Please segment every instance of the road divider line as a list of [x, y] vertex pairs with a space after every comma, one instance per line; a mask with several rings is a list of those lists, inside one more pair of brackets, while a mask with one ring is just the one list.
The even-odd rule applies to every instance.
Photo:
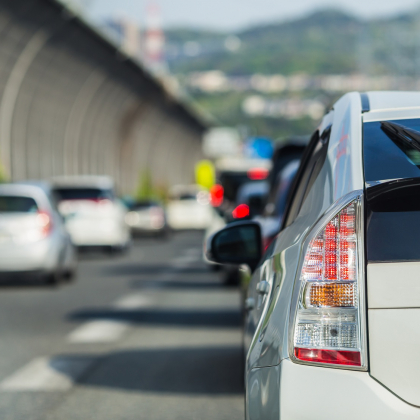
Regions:
[[112, 306], [116, 308], [122, 310], [127, 309], [127, 310], [144, 308], [148, 308], [153, 306], [153, 300], [151, 297], [140, 294], [132, 294], [134, 295], [129, 295], [122, 297], [116, 301]]
[[68, 341], [72, 343], [104, 343], [118, 341], [128, 329], [130, 325], [129, 322], [111, 319], [107, 319], [105, 320], [101, 320], [93, 321], [83, 324], [68, 335]]
[[93, 364], [94, 358], [68, 357], [42, 357], [35, 359], [0, 383], [0, 390], [5, 391], [68, 391], [74, 384], [87, 370]]

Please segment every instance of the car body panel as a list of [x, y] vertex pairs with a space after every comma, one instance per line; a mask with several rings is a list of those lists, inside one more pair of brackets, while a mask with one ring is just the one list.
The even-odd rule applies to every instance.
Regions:
[[367, 268], [367, 277], [368, 309], [374, 309], [403, 308], [420, 308], [420, 262], [398, 262], [392, 263], [368, 263]]
[[420, 419], [420, 409], [407, 404], [389, 391], [374, 379], [366, 372], [307, 366], [293, 363], [286, 358], [281, 364], [280, 374], [281, 374], [279, 390], [281, 390], [280, 405], [280, 420], [312, 420], [316, 419], [329, 420], [370, 420], [374, 419], [389, 420], [407, 420]]
[[246, 420], [278, 420], [280, 415], [280, 407], [279, 403], [280, 395], [278, 391], [280, 386], [280, 365], [267, 368], [256, 368], [251, 370], [249, 374], [246, 399], [248, 410], [246, 413]]
[[[366, 162], [370, 162], [374, 171], [365, 172], [367, 182], [367, 197], [371, 197], [373, 210], [366, 215], [369, 222], [367, 233], [367, 287], [369, 346], [369, 360], [371, 375], [393, 393], [410, 404], [420, 406], [420, 364], [418, 356], [418, 349], [420, 345], [420, 333], [418, 327], [420, 320], [420, 298], [419, 273], [420, 263], [416, 252], [418, 240], [416, 233], [420, 214], [416, 205], [417, 190], [409, 190], [418, 180], [418, 163], [409, 156], [383, 128], [378, 122], [385, 120], [406, 120], [402, 125], [418, 129], [420, 93], [396, 92], [368, 93], [372, 111], [365, 114], [363, 120], [369, 124], [364, 132], [365, 136]], [[396, 150], [391, 156], [392, 146]], [[400, 179], [392, 181], [384, 178]], [[411, 126], [409, 119], [414, 119]], [[400, 195], [403, 190], [405, 195]]]
[[397, 308], [393, 309], [368, 309], [369, 329], [370, 368], [372, 376], [401, 398], [411, 404], [420, 406], [420, 359], [417, 352], [420, 347], [420, 308]]
[[[248, 354], [248, 368], [259, 366], [268, 366], [280, 363], [281, 359], [288, 356], [288, 347], [283, 345], [284, 337], [288, 337], [288, 325], [290, 306], [290, 302], [303, 243], [309, 231], [308, 226], [313, 226], [319, 218], [333, 203], [332, 179], [330, 166], [327, 161], [302, 206], [296, 220], [279, 234], [277, 240], [273, 242], [271, 254], [269, 249], [265, 257], [270, 260], [276, 271], [276, 279], [275, 288], [279, 287], [279, 294], [276, 298], [276, 303], [268, 314], [268, 318], [260, 323], [266, 330], [261, 341], [257, 337], [261, 332], [257, 330], [258, 323], [253, 315], [248, 316], [246, 322], [246, 338], [245, 343]], [[255, 272], [252, 278], [248, 296], [256, 298], [255, 288], [261, 273]], [[251, 342], [253, 342], [252, 348], [248, 348]], [[321, 188], [322, 194], [317, 193]], [[253, 334], [253, 339], [248, 338]]]
[[328, 160], [331, 166], [334, 190], [333, 201], [337, 200], [341, 197], [354, 190], [363, 189], [364, 185], [363, 170], [362, 147], [362, 141], [361, 134], [362, 130], [361, 107], [360, 95], [357, 93], [349, 93], [341, 98], [334, 106], [333, 122], [329, 144], [328, 155]]

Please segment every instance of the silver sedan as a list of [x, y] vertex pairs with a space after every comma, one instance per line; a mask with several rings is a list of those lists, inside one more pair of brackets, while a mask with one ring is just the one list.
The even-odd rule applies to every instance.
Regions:
[[64, 227], [64, 221], [55, 208], [54, 202], [48, 185], [41, 184], [4, 184], [0, 186], [0, 276], [4, 278], [15, 278], [22, 277], [30, 279], [39, 279], [51, 284], [57, 283], [63, 277], [72, 278], [75, 268], [75, 251], [68, 234]]

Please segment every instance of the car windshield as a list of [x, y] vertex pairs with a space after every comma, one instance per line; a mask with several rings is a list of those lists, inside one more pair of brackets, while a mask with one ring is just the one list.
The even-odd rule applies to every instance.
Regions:
[[109, 199], [113, 199], [113, 195], [112, 191], [107, 189], [93, 188], [56, 188], [55, 193], [59, 201], [68, 200], [94, 200]]
[[[400, 143], [396, 141], [392, 137], [387, 131], [383, 129], [383, 121], [364, 123], [363, 134], [364, 167], [365, 175], [365, 180], [369, 182], [386, 180], [400, 178], [415, 178], [420, 177], [420, 152], [406, 143]], [[388, 121], [397, 125], [420, 132], [420, 119], [409, 119], [405, 120]]]
[[37, 213], [38, 207], [34, 199], [30, 197], [18, 196], [12, 196], [0, 195], [0, 213]]
[[185, 194], [181, 194], [176, 198], [179, 200], [196, 200], [197, 197], [196, 194], [188, 193], [183, 193]]

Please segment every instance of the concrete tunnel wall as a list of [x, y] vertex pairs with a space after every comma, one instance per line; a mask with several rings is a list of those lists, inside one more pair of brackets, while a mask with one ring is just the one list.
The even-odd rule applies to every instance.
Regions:
[[192, 182], [194, 165], [202, 153], [201, 141], [205, 126], [184, 107], [171, 97], [135, 63], [123, 55], [86, 25], [53, 0], [0, 0], [0, 161], [7, 178], [15, 181], [29, 179], [43, 179], [62, 174], [107, 174], [114, 178], [120, 193], [132, 193], [138, 185], [141, 174], [149, 170], [155, 185], [164, 186]]

